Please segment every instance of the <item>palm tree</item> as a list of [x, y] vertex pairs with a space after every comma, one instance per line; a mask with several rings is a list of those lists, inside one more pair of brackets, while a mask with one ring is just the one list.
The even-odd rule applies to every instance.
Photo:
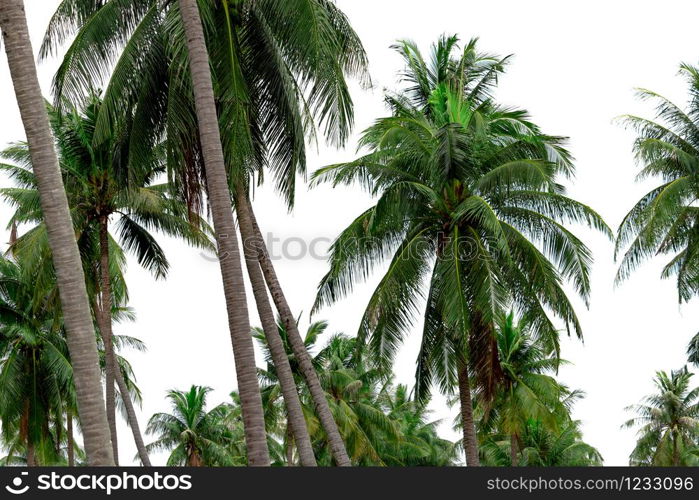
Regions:
[[91, 465], [113, 465], [114, 461], [110, 441], [110, 436], [103, 396], [100, 387], [100, 377], [97, 359], [97, 348], [81, 262], [66, 197], [61, 178], [34, 61], [22, 0], [7, 0], [0, 3], [0, 23], [11, 75], [24, 125], [38, 183], [42, 210], [45, 215], [49, 242], [57, 279], [68, 338], [68, 346], [72, 359], [79, 413], [82, 426], [88, 460]]
[[644, 261], [656, 255], [666, 255], [670, 257], [661, 274], [662, 279], [676, 276], [679, 301], [686, 302], [699, 291], [699, 228], [698, 208], [694, 203], [698, 195], [697, 182], [699, 178], [699, 122], [697, 118], [699, 111], [699, 69], [683, 63], [680, 71], [688, 80], [690, 97], [687, 112], [665, 98], [651, 91], [643, 89], [638, 91], [639, 98], [656, 102], [656, 121], [629, 115], [622, 117], [623, 123], [639, 134], [634, 143], [634, 150], [637, 161], [643, 166], [636, 179], [658, 178], [661, 183], [642, 197], [624, 218], [618, 230], [616, 248], [617, 256], [626, 247], [617, 275], [617, 283], [624, 280]]
[[498, 364], [494, 324], [497, 313], [509, 304], [520, 312], [545, 350], [557, 350], [558, 334], [545, 309], [564, 321], [568, 330], [583, 335], [576, 314], [561, 284], [568, 279], [586, 302], [589, 298], [590, 249], [563, 224], [579, 222], [611, 234], [603, 219], [590, 208], [566, 196], [557, 178], [574, 173], [570, 157], [561, 145], [563, 139], [542, 134], [523, 111], [499, 107], [487, 99], [499, 66], [482, 74], [471, 43], [461, 57], [453, 57], [457, 39], [443, 37], [434, 48], [434, 68], [428, 67], [415, 48], [406, 54], [409, 65], [404, 78], [415, 85], [401, 94], [387, 96], [393, 115], [379, 120], [364, 133], [360, 144], [370, 152], [352, 162], [326, 167], [314, 174], [315, 180], [343, 184], [359, 183], [378, 198], [376, 204], [358, 217], [331, 245], [330, 270], [320, 283], [314, 311], [345, 296], [383, 260], [392, 256], [389, 267], [369, 301], [357, 334], [380, 366], [388, 367], [399, 345], [411, 326], [428, 282], [422, 344], [416, 371], [416, 396], [425, 398], [434, 382], [447, 394], [459, 387], [467, 463], [478, 464], [477, 442], [472, 413], [469, 364], [484, 395], [493, 395], [503, 373]]
[[603, 459], [598, 450], [583, 441], [579, 422], [573, 420], [563, 424], [560, 430], [555, 431], [540, 421], [530, 420], [524, 428], [521, 438], [522, 446], [520, 463], [511, 463], [511, 458], [508, 452], [510, 443], [506, 436], [504, 440], [490, 439], [483, 446], [483, 460], [485, 464], [493, 466], [500, 466], [521, 465], [535, 467], [564, 467], [601, 466]]
[[516, 323], [512, 312], [498, 320], [497, 336], [498, 354], [503, 373], [503, 381], [493, 401], [476, 399], [483, 417], [478, 421], [483, 433], [491, 429], [497, 429], [499, 433], [510, 437], [510, 453], [512, 465], [517, 465], [519, 453], [523, 446], [522, 437], [529, 422], [537, 421], [555, 430], [562, 418], [567, 417], [569, 410], [568, 406], [578, 398], [579, 393], [571, 393], [551, 376], [564, 361], [554, 355], [550, 355], [531, 337], [528, 325], [522, 322]]
[[640, 426], [638, 433], [639, 438], [630, 458], [631, 465], [677, 466], [699, 465], [696, 452], [699, 441], [699, 387], [691, 389], [690, 382], [693, 375], [686, 368], [676, 371], [672, 371], [669, 375], [663, 371], [657, 372], [654, 382], [658, 392], [644, 398], [641, 404], [631, 406], [626, 409], [634, 412], [637, 416], [625, 422], [624, 427], [628, 428]]
[[[303, 355], [303, 344], [271, 263], [266, 256], [247, 199], [247, 189], [263, 165], [269, 165], [278, 187], [292, 204], [296, 172], [305, 170], [304, 133], [315, 131], [312, 118], [316, 117], [324, 135], [338, 145], [346, 139], [352, 118], [352, 106], [344, 74], [363, 73], [367, 62], [361, 44], [342, 13], [330, 2], [315, 0], [281, 1], [277, 0], [226, 2], [201, 3], [207, 33], [215, 37], [209, 44], [220, 120], [224, 157], [238, 201], [236, 205], [247, 252], [246, 259], [255, 297], [269, 335], [274, 335], [273, 322], [254, 259], [261, 258], [264, 278], [281, 316], [285, 319], [322, 423], [331, 438], [337, 464], [349, 463], [308, 355]], [[138, 106], [144, 137], [158, 137], [166, 131], [168, 162], [175, 167], [181, 193], [194, 209], [201, 207], [201, 143], [190, 136], [197, 127], [190, 82], [181, 77], [188, 66], [186, 44], [177, 2], [78, 2], [82, 8], [74, 8], [76, 0], [62, 2], [48, 29], [42, 53], [46, 55], [73, 33], [78, 32], [58, 73], [55, 86], [57, 95], [79, 99], [86, 87], [93, 86], [112, 66], [104, 61], [115, 58], [123, 40], [128, 40], [105, 93], [106, 110], [102, 124], [107, 125], [125, 110]], [[249, 375], [253, 369], [252, 363], [245, 365]]]
[[688, 346], [687, 351], [688, 358], [688, 362], [694, 364], [694, 366], [699, 367], [699, 333], [693, 337]]
[[172, 413], [157, 413], [150, 418], [146, 432], [150, 434], [157, 434], [157, 440], [148, 445], [149, 452], [162, 451], [170, 451], [167, 466], [220, 466], [243, 465], [245, 457], [231, 452], [229, 445], [235, 444], [235, 434], [228, 425], [231, 409], [228, 405], [220, 405], [209, 411], [206, 410], [207, 396], [212, 389], [208, 387], [192, 386], [189, 391], [170, 390], [166, 396], [170, 402]]
[[[186, 205], [168, 196], [168, 186], [152, 184], [154, 179], [165, 170], [156, 154], [138, 158], [132, 156], [130, 148], [132, 141], [128, 125], [124, 130], [112, 130], [110, 137], [95, 141], [96, 124], [102, 105], [100, 98], [90, 96], [80, 111], [76, 109], [62, 113], [49, 106], [52, 129], [56, 141], [60, 166], [88, 279], [95, 284], [88, 289], [106, 354], [106, 405], [115, 462], [119, 464], [116, 428], [115, 381], [118, 387], [143, 465], [150, 465], [126, 383], [118, 370], [112, 344], [112, 313], [127, 296], [121, 269], [124, 264], [124, 249], [135, 254], [139, 263], [159, 278], [166, 275], [169, 265], [163, 251], [148, 230], [156, 230], [186, 239], [190, 243], [207, 249], [210, 245], [207, 235], [197, 227], [204, 225], [199, 219], [190, 224]], [[34, 228], [16, 240], [12, 247], [15, 253], [26, 254], [40, 266], [44, 264], [47, 246], [44, 242], [46, 231], [43, 214], [36, 202], [38, 195], [35, 172], [26, 143], [16, 143], [0, 153], [0, 158], [10, 160], [13, 164], [0, 164], [0, 169], [5, 171], [18, 183], [16, 188], [0, 189], [0, 196], [17, 208], [9, 224], [35, 224]], [[112, 222], [117, 229], [119, 242], [109, 234]], [[50, 268], [46, 272], [51, 280], [54, 274]]]

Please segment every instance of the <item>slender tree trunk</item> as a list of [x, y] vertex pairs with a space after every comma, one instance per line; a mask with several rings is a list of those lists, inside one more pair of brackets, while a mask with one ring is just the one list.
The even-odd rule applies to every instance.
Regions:
[[104, 216], [99, 220], [100, 250], [100, 274], [99, 278], [101, 294], [100, 307], [98, 314], [99, 327], [105, 347], [106, 410], [112, 438], [112, 446], [116, 465], [119, 465], [118, 459], [116, 405], [115, 382], [119, 389], [120, 396], [125, 407], [127, 415], [127, 421], [131, 429], [138, 454], [144, 466], [152, 466], [143, 440], [136, 412], [126, 383], [117, 363], [116, 353], [114, 349], [111, 314], [112, 296], [109, 266], [110, 255], [109, 248], [108, 217]]
[[99, 326], [105, 346], [106, 384], [107, 412], [112, 438], [113, 451], [116, 463], [118, 466], [118, 455], [116, 425], [116, 402], [114, 384], [118, 385], [121, 398], [125, 406], [127, 414], [127, 420], [132, 432], [139, 456], [144, 466], [151, 466], [149, 458], [141, 433], [135, 409], [123, 376], [118, 366], [113, 344], [113, 335], [111, 315], [112, 296], [111, 285], [111, 279], [109, 271], [109, 261], [110, 257], [109, 248], [108, 217], [104, 216], [100, 220], [100, 273], [101, 309], [99, 316]]
[[302, 338], [298, 330], [296, 319], [292, 313], [280, 284], [270, 257], [264, 243], [263, 237], [253, 213], [252, 208], [248, 205], [255, 232], [256, 240], [255, 244], [259, 251], [259, 257], [261, 268], [275, 305], [285, 327], [295, 357], [297, 361], [302, 375], [309, 389], [314, 405], [316, 413], [327, 436], [333, 458], [338, 466], [352, 466], [344, 444], [315, 370]]
[[519, 464], [518, 455], [518, 437], [513, 433], [510, 437], [510, 450], [511, 466], [514, 467]]
[[135, 408], [122, 373], [118, 366], [115, 368], [115, 379], [123, 402], [127, 413], [127, 421], [131, 429], [138, 454], [143, 466], [148, 467], [152, 465], [143, 439]]
[[68, 466], [71, 467], [75, 466], [74, 445], [73, 419], [72, 411], [67, 411], [66, 425], [67, 427], [67, 454]]
[[109, 249], [108, 216], [102, 215], [99, 220], [100, 262], [99, 268], [100, 276], [100, 292], [99, 311], [97, 315], [99, 329], [104, 345], [105, 367], [105, 392], [107, 419], [110, 431], [112, 449], [115, 465], [119, 466], [118, 443], [116, 413], [115, 380], [115, 360], [113, 342], [113, 335], [111, 323], [111, 313], [112, 299], [109, 266]]
[[463, 434], [463, 445], [465, 451], [467, 466], [479, 466], [478, 446], [474, 419], [470, 385], [468, 370], [465, 361], [459, 360], [457, 369], [460, 399], [460, 405]]
[[28, 467], [36, 466], [36, 459], [35, 448], [29, 427], [30, 413], [30, 403], [29, 399], [25, 399], [23, 406], [23, 410], [20, 419], [20, 439], [25, 440], [26, 450], [26, 462]]
[[273, 310], [270, 304], [266, 286], [260, 267], [258, 256], [257, 240], [250, 215], [250, 209], [247, 194], [239, 187], [236, 198], [236, 206], [242, 239], [242, 243], [248, 272], [261, 323], [278, 377], [287, 411], [288, 424], [291, 429], [299, 454], [301, 466], [313, 466], [317, 465], [295, 381], [286, 350], [279, 333]]
[[269, 466], [270, 462], [267, 444], [262, 403], [257, 376], [252, 338], [250, 329], [242, 269], [223, 154], [210, 70], [209, 59], [200, 16], [196, 0], [178, 0], [185, 31], [200, 138], [207, 180], [208, 195], [217, 243], [236, 369], [239, 393], [241, 400], [248, 460], [250, 466]]
[[74, 375], [79, 415], [89, 465], [114, 465], [104, 401], [102, 394], [95, 332], [87, 295], [83, 270], [74, 231], [43, 99], [37, 76], [22, 0], [0, 0], [0, 22], [11, 75], [28, 142], [34, 172], [37, 179], [42, 211], [46, 225], [60, 296], [67, 335], [67, 339]]

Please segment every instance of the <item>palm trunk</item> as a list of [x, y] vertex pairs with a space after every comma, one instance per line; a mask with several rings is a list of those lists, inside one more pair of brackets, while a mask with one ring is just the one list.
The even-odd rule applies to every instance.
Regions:
[[71, 467], [75, 466], [74, 449], [73, 419], [72, 412], [68, 411], [66, 419], [67, 433], [67, 454], [68, 466]]
[[285, 444], [285, 448], [286, 466], [294, 466], [293, 452], [294, 444], [294, 439], [289, 425], [287, 425], [286, 434]]
[[20, 439], [25, 440], [26, 452], [26, 463], [28, 467], [37, 466], [36, 461], [35, 448], [29, 427], [30, 407], [30, 403], [29, 399], [25, 399], [23, 406], [23, 410], [20, 419]]
[[152, 465], [144, 442], [133, 403], [123, 376], [117, 365], [115, 372], [115, 380], [117, 384], [121, 398], [126, 410], [127, 416], [127, 421], [131, 429], [138, 454], [143, 466], [148, 467]]
[[79, 415], [89, 464], [109, 466], [114, 464], [104, 400], [102, 395], [96, 338], [86, 290], [84, 275], [76, 240], [46, 111], [38, 79], [22, 0], [0, 0], [0, 25], [2, 29], [5, 49], [19, 107], [27, 138], [33, 169], [37, 180], [43, 216], [45, 221], [59, 290], [67, 336], [67, 340], [74, 376]]
[[286, 329], [291, 347], [300, 369], [302, 375], [309, 389], [314, 405], [316, 413], [327, 436], [333, 458], [338, 466], [350, 466], [351, 462], [336, 423], [333, 417], [324, 392], [298, 329], [296, 319], [292, 313], [280, 284], [267, 250], [260, 230], [251, 207], [250, 208], [250, 216], [254, 227], [256, 240], [255, 244], [259, 251], [260, 266], [278, 312]]
[[109, 245], [108, 218], [104, 215], [100, 220], [100, 274], [101, 310], [99, 316], [99, 326], [105, 347], [107, 415], [112, 435], [112, 445], [116, 464], [118, 465], [118, 456], [116, 422], [116, 402], [114, 384], [118, 385], [121, 397], [126, 409], [128, 422], [132, 432], [139, 456], [144, 466], [151, 466], [150, 460], [144, 444], [134, 406], [122, 374], [117, 364], [116, 356], [113, 346], [113, 336], [111, 316], [112, 295], [109, 268]]
[[510, 437], [510, 450], [511, 466], [513, 467], [517, 466], [519, 462], [518, 459], [518, 440], [516, 435], [513, 433]]
[[243, 416], [248, 462], [255, 466], [270, 466], [264, 421], [264, 416], [255, 363], [254, 350], [250, 329], [242, 269], [223, 154], [208, 57], [201, 20], [196, 0], [179, 0], [180, 13], [184, 24], [200, 139], [206, 172], [208, 195], [216, 237], [234, 355]]
[[457, 367], [458, 373], [458, 384], [459, 386], [461, 418], [463, 431], [463, 445], [465, 451], [467, 466], [479, 466], [478, 446], [474, 419], [469, 376], [466, 361], [460, 360]]
[[113, 342], [113, 335], [111, 323], [111, 313], [112, 299], [109, 266], [108, 216], [102, 215], [99, 220], [100, 262], [99, 268], [100, 276], [100, 293], [99, 310], [97, 316], [99, 329], [104, 345], [105, 369], [105, 391], [107, 419], [110, 431], [112, 449], [115, 465], [119, 466], [118, 443], [116, 413], [115, 382], [114, 376], [115, 370], [115, 360]]
[[270, 304], [264, 279], [259, 265], [257, 242], [250, 214], [249, 202], [243, 189], [239, 188], [237, 193], [236, 204], [244, 254], [248, 272], [262, 327], [269, 347], [280, 384], [287, 412], [288, 423], [297, 446], [301, 465], [306, 466], [317, 466], [295, 381], [286, 350], [280, 336], [272, 308]]

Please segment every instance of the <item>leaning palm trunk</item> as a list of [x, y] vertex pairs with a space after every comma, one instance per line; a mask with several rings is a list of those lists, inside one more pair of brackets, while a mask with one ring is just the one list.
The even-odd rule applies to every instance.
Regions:
[[467, 363], [463, 360], [459, 360], [457, 369], [458, 371], [458, 381], [460, 400], [461, 421], [463, 430], [463, 443], [466, 459], [467, 466], [479, 466], [478, 446], [474, 418], [470, 384]]
[[100, 298], [97, 316], [99, 329], [104, 345], [105, 369], [105, 387], [106, 409], [115, 465], [119, 466], [117, 426], [116, 417], [115, 382], [114, 376], [116, 363], [114, 354], [113, 335], [111, 324], [111, 311], [112, 299], [109, 266], [108, 220], [106, 216], [101, 216], [99, 222], [100, 260], [99, 270], [100, 274]]
[[112, 443], [115, 462], [118, 466], [118, 453], [116, 429], [116, 402], [114, 384], [118, 385], [121, 398], [126, 408], [127, 420], [132, 432], [139, 456], [144, 466], [152, 466], [141, 434], [140, 428], [131, 397], [122, 374], [118, 366], [113, 344], [113, 335], [111, 317], [112, 294], [109, 267], [110, 256], [109, 251], [109, 244], [108, 221], [107, 217], [103, 217], [100, 221], [100, 279], [101, 301], [100, 322], [99, 327], [105, 347], [106, 385], [107, 413], [112, 434]]
[[208, 56], [201, 19], [196, 0], [179, 0], [180, 11], [185, 29], [198, 125], [207, 181], [208, 195], [217, 243], [237, 375], [238, 388], [241, 401], [248, 460], [250, 466], [270, 466], [269, 452], [267, 447], [263, 408], [257, 376], [245, 294], [244, 283], [235, 227], [216, 110]]
[[260, 230], [251, 207], [247, 205], [254, 228], [255, 245], [257, 249], [261, 267], [274, 302], [286, 329], [290, 344], [310, 393], [321, 424], [327, 436], [332, 455], [338, 466], [350, 466], [351, 462], [348, 455], [343, 441], [329, 407], [325, 394], [299, 331], [295, 318], [292, 313], [277, 277], [275, 270], [267, 250]]
[[266, 285], [260, 267], [258, 256], [257, 240], [250, 216], [249, 202], [243, 189], [238, 189], [236, 200], [236, 205], [245, 259], [253, 292], [263, 329], [280, 384], [287, 412], [288, 423], [299, 453], [300, 464], [304, 466], [317, 466], [304, 415], [293, 374], [285, 347], [279, 334], [272, 307], [269, 302]]
[[114, 465], [109, 429], [101, 387], [96, 338], [85, 285], [85, 280], [65, 192], [59, 169], [46, 111], [36, 71], [22, 0], [0, 0], [0, 22], [11, 75], [28, 142], [31, 159], [37, 181], [41, 204], [58, 285], [74, 377], [79, 415], [89, 465]]

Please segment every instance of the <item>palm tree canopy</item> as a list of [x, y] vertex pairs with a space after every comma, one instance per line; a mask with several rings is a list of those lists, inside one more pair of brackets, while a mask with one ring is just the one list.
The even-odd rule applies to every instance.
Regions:
[[699, 69], [683, 63], [680, 71], [688, 80], [689, 102], [685, 111], [657, 93], [643, 89], [638, 90], [638, 98], [656, 103], [656, 120], [629, 115], [622, 117], [622, 122], [637, 133], [634, 150], [638, 163], [642, 166], [637, 180], [656, 179], [661, 183], [643, 196], [623, 219], [617, 234], [616, 255], [623, 254], [617, 276], [617, 283], [624, 281], [643, 262], [657, 255], [664, 255], [670, 258], [662, 270], [661, 278], [676, 277], [679, 301], [686, 302], [699, 291], [699, 209], [696, 205], [699, 182]]
[[[386, 98], [393, 115], [379, 120], [363, 134], [360, 145], [370, 151], [354, 161], [323, 168], [314, 174], [314, 180], [340, 184], [358, 183], [379, 199], [340, 234], [331, 247], [330, 270], [320, 283], [314, 311], [345, 296], [379, 264], [390, 258], [389, 268], [370, 300], [358, 333], [360, 341], [367, 340], [373, 356], [382, 367], [388, 365], [410, 327], [422, 301], [426, 299], [425, 323], [417, 374], [417, 393], [424, 396], [434, 382], [446, 393], [455, 386], [456, 375], [450, 357], [466, 348], [464, 333], [493, 323], [499, 311], [511, 306], [531, 325], [532, 331], [548, 349], [558, 349], [558, 332], [548, 314], [549, 310], [564, 322], [569, 332], [582, 336], [580, 323], [562, 284], [568, 280], [586, 303], [589, 299], [592, 256], [587, 246], [567, 227], [572, 224], [588, 225], [610, 236], [611, 232], [600, 216], [589, 207], [566, 196], [558, 177], [572, 177], [575, 168], [561, 138], [543, 134], [523, 110], [502, 107], [483, 97], [469, 102], [471, 85], [462, 85], [458, 74], [470, 74], [468, 65], [487, 57], [474, 55], [471, 43], [464, 56], [451, 59], [441, 77], [435, 74], [423, 85]], [[469, 356], [478, 374], [496, 371], [494, 338], [491, 334], [468, 339]], [[434, 52], [443, 58], [452, 56], [457, 45], [442, 38]], [[407, 70], [411, 81], [422, 81], [421, 70], [410, 63]], [[495, 80], [490, 77], [482, 85], [492, 87]], [[434, 85], [425, 101], [427, 83]]]
[[625, 422], [624, 427], [639, 427], [637, 444], [630, 457], [631, 465], [654, 465], [659, 466], [682, 465], [698, 465], [696, 450], [699, 446], [699, 387], [691, 388], [690, 384], [693, 374], [685, 368], [669, 373], [663, 371], [657, 372], [654, 382], [657, 392], [644, 398], [641, 404], [631, 406], [626, 409], [634, 412], [637, 416]]

